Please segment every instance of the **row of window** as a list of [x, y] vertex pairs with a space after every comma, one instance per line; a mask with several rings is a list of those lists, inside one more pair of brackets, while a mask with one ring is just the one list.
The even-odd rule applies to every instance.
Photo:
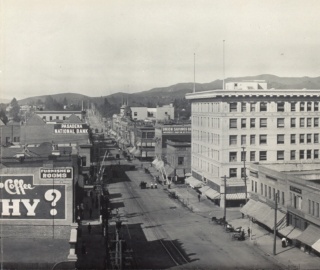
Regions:
[[[319, 127], [319, 118], [317, 117], [312, 118], [307, 117], [309, 118], [299, 118], [299, 127], [303, 128], [306, 127]], [[252, 128], [256, 128], [256, 118], [250, 118], [249, 123], [247, 123], [247, 118], [241, 118], [240, 121], [240, 127], [241, 129], [249, 127]], [[233, 118], [229, 119], [229, 127], [230, 129], [234, 129], [238, 128], [238, 119], [236, 118]], [[268, 126], [267, 119], [269, 118], [259, 118], [259, 128], [267, 128]], [[284, 128], [285, 126], [285, 118], [277, 118], [277, 127], [280, 128]], [[298, 119], [294, 118], [290, 118], [290, 127], [292, 128], [297, 127], [296, 123]]]
[[315, 217], [319, 217], [320, 214], [319, 209], [319, 203], [311, 200], [309, 198], [308, 200], [308, 214], [315, 216]]
[[[297, 160], [297, 159], [301, 160], [308, 159], [306, 160], [313, 159], [319, 159], [319, 149], [315, 149], [313, 150], [307, 149], [309, 150], [291, 150], [290, 153], [290, 160]], [[267, 151], [255, 151], [250, 151], [250, 161], [254, 162], [258, 161], [256, 155], [257, 152], [259, 153], [259, 161], [266, 161], [267, 159]], [[237, 162], [238, 160], [238, 152], [229, 152], [229, 162]], [[285, 160], [285, 150], [281, 150], [277, 151], [277, 159], [278, 161]], [[247, 152], [246, 151], [242, 151], [240, 155], [241, 157], [241, 161], [245, 161], [246, 159]]]
[[[49, 121], [52, 121], [53, 120], [53, 116], [49, 116]], [[46, 121], [48, 119], [46, 118], [48, 117], [44, 116], [41, 118]], [[61, 117], [57, 116], [56, 115], [55, 120], [60, 120], [60, 118]], [[62, 120], [66, 120], [66, 116], [62, 116]]]
[[[275, 201], [276, 197], [277, 199], [277, 203], [281, 203], [283, 206], [285, 203], [285, 194], [283, 191], [281, 192], [273, 187], [269, 186], [266, 184], [260, 183], [260, 194], [265, 197], [271, 200]], [[251, 191], [257, 193], [258, 193], [258, 182], [253, 180], [251, 182]]]
[[193, 120], [192, 123], [193, 127], [197, 127], [197, 126], [213, 128], [219, 129], [220, 127], [220, 118], [216, 118], [201, 116], [193, 116], [192, 119]]
[[[17, 137], [13, 137], [13, 142], [20, 142], [20, 137], [19, 136]], [[12, 141], [11, 137], [5, 137], [6, 141], [6, 143], [11, 143]], [[0, 136], [0, 141], [1, 143], [2, 139]]]
[[220, 136], [219, 134], [202, 131], [197, 130], [193, 130], [193, 134], [192, 139], [194, 141], [198, 141], [205, 142], [216, 145], [220, 145]]
[[[267, 106], [271, 104], [267, 102], [260, 102], [258, 107], [257, 105], [257, 104], [253, 102], [249, 103], [245, 102], [241, 102], [241, 112], [247, 112], [248, 108], [247, 104], [249, 104], [249, 110], [250, 112], [254, 112], [258, 111], [258, 108], [260, 112], [265, 112], [269, 111]], [[307, 111], [311, 112], [312, 111], [316, 112], [319, 111], [319, 102], [299, 102], [299, 106], [298, 107], [300, 112]], [[277, 102], [277, 109], [276, 107], [277, 112], [283, 112], [287, 111], [294, 112], [297, 110], [297, 102], [288, 102], [289, 106], [285, 106], [287, 102]], [[229, 103], [229, 112], [238, 112], [238, 102], [231, 102], [233, 103]]]
[[209, 103], [203, 102], [195, 102], [193, 103], [192, 104], [192, 112], [220, 112], [220, 102]]
[[[298, 142], [301, 144], [315, 144], [319, 143], [319, 133], [310, 133], [306, 134], [290, 134], [290, 142], [292, 144], [297, 144]], [[267, 144], [267, 138], [268, 138], [266, 134], [263, 134], [259, 135], [250, 135], [250, 142], [249, 140], [250, 145], [255, 145], [256, 143], [256, 136], [259, 136], [259, 144]], [[236, 135], [230, 135], [229, 138], [229, 145], [234, 145], [234, 146], [238, 145], [238, 136]], [[285, 138], [289, 136], [289, 135], [281, 134], [277, 134], [277, 144], [285, 144]], [[242, 146], [247, 144], [247, 135], [239, 135], [239, 136], [241, 140], [240, 142]]]
[[196, 156], [193, 156], [192, 159], [192, 167], [201, 170], [201, 171], [210, 173], [212, 176], [216, 177], [220, 177], [219, 167], [211, 163]]

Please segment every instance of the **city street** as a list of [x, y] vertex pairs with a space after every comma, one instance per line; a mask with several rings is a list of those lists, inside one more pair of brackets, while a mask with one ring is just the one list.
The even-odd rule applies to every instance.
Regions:
[[[266, 256], [260, 251], [252, 248], [242, 241], [235, 241], [231, 239], [231, 234], [225, 232], [222, 226], [212, 224], [207, 217], [192, 212], [182, 205], [179, 201], [169, 198], [164, 186], [158, 185], [158, 189], [140, 189], [139, 185], [141, 181], [151, 182], [152, 178], [139, 166], [137, 171], [130, 171], [126, 172], [126, 177], [120, 171], [122, 171], [121, 167], [125, 166], [126, 162], [122, 160], [120, 165], [113, 165], [113, 170], [119, 170], [119, 175], [122, 178], [113, 178], [109, 185], [109, 191], [111, 195], [112, 208], [119, 208], [122, 219], [126, 220], [122, 229], [128, 243], [128, 247], [133, 249], [135, 262], [139, 269], [154, 268], [166, 268], [177, 267], [183, 269], [189, 268], [190, 269], [255, 269], [259, 268], [268, 269], [274, 269], [279, 268], [273, 259]], [[168, 242], [173, 241], [187, 260], [184, 264], [177, 265], [168, 255], [162, 245], [162, 241]]]

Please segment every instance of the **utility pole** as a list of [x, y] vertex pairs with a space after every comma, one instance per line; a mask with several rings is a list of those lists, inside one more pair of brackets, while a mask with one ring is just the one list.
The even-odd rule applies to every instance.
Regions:
[[277, 229], [276, 231], [277, 223], [277, 216], [278, 200], [278, 191], [275, 195], [275, 206], [274, 221], [274, 240], [273, 251], [273, 255], [276, 255], [276, 233]]
[[243, 162], [244, 176], [243, 174], [245, 186], [245, 203], [247, 203], [247, 184], [246, 169], [246, 156], [245, 147], [242, 147]]
[[225, 222], [226, 220], [226, 196], [227, 192], [226, 187], [226, 180], [230, 178], [231, 177], [227, 177], [226, 175], [222, 177], [220, 177], [224, 179], [224, 218], [223, 216], [224, 220]]

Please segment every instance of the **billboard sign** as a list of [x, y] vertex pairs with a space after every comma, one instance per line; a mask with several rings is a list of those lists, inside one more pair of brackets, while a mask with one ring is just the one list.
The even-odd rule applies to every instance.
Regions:
[[73, 178], [73, 169], [72, 167], [69, 167], [65, 168], [40, 168], [40, 179], [67, 179], [72, 180]]
[[57, 134], [88, 134], [88, 130], [89, 128], [87, 124], [54, 124], [54, 133]]
[[66, 219], [66, 189], [65, 185], [56, 183], [53, 181], [45, 185], [35, 185], [33, 182], [33, 175], [0, 175], [0, 209], [1, 219], [5, 219], [12, 220], [17, 219], [22, 220], [31, 219], [35, 219], [39, 220], [43, 219]]
[[191, 133], [191, 127], [163, 127], [162, 129], [162, 133], [165, 134], [186, 134]]

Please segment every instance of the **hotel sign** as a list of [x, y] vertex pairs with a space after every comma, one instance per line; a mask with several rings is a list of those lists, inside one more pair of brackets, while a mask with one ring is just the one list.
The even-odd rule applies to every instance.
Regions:
[[71, 167], [67, 167], [69, 168], [40, 168], [40, 179], [67, 179], [72, 180], [73, 178], [73, 168]]
[[89, 128], [87, 124], [54, 124], [54, 133], [57, 134], [88, 134], [88, 130]]
[[22, 220], [29, 219], [45, 220], [46, 219], [66, 219], [66, 195], [65, 197], [66, 190], [65, 185], [61, 184], [52, 183], [44, 185], [35, 185], [33, 182], [33, 175], [0, 175], [0, 191], [1, 195], [0, 200], [0, 209], [1, 219], [15, 220], [16, 219]]
[[165, 134], [184, 134], [191, 133], [191, 127], [163, 127], [162, 129], [162, 133]]
[[297, 193], [301, 194], [302, 192], [302, 190], [298, 188], [291, 186], [290, 185], [290, 190]]

